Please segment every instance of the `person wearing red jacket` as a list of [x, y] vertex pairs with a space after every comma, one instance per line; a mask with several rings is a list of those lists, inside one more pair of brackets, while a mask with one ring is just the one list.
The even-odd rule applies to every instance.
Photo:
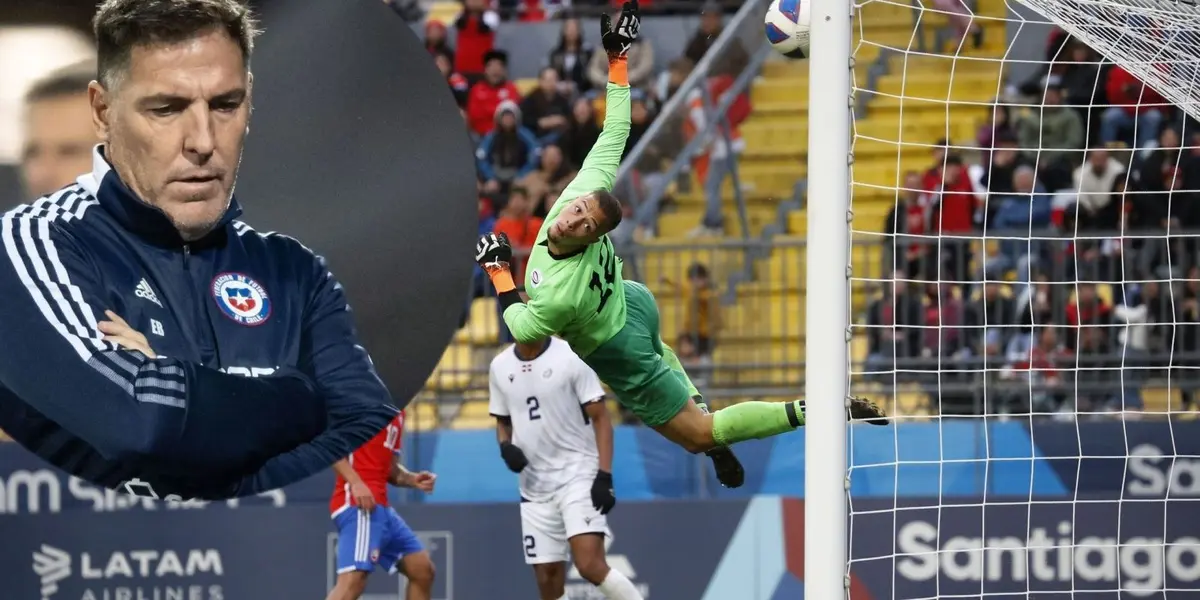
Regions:
[[[970, 249], [968, 240], [954, 237], [969, 235], [974, 230], [976, 213], [979, 208], [979, 202], [960, 156], [949, 153], [938, 170], [941, 176], [934, 186], [925, 190], [936, 199], [931, 212], [930, 225], [933, 232], [950, 236], [941, 240], [941, 263], [947, 272], [948, 278], [954, 281], [965, 281], [967, 277], [967, 267], [970, 262]], [[929, 274], [937, 277], [938, 272]]]
[[499, 14], [488, 9], [487, 0], [465, 0], [463, 11], [455, 21], [453, 25], [456, 30], [456, 44], [454, 70], [469, 77], [477, 76], [485, 71], [486, 56], [494, 47], [496, 31], [500, 22]]
[[1109, 71], [1105, 84], [1107, 99], [1111, 106], [1102, 113], [1100, 137], [1105, 144], [1123, 140], [1123, 135], [1132, 130], [1136, 148], [1150, 147], [1157, 139], [1169, 105], [1162, 96], [1120, 66], [1114, 65]]
[[481, 136], [491, 132], [495, 125], [496, 111], [500, 104], [507, 101], [520, 104], [521, 96], [515, 85], [508, 80], [507, 55], [501, 51], [494, 50], [488, 52], [485, 58], [484, 79], [474, 84], [470, 89], [467, 100], [468, 121], [471, 131]]

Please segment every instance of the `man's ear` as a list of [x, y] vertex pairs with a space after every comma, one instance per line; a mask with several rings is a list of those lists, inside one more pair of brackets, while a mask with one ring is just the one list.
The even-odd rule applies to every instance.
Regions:
[[110, 126], [110, 114], [112, 95], [108, 89], [107, 91], [99, 81], [92, 81], [88, 87], [88, 96], [94, 130], [100, 142], [107, 142], [109, 138]]

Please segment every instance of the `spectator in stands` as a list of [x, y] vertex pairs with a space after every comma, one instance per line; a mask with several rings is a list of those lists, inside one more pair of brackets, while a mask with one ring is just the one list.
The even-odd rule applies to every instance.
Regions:
[[[936, 177], [934, 186], [925, 190], [933, 195], [935, 203], [931, 212], [932, 230], [943, 235], [968, 235], [973, 231], [977, 212], [980, 202], [969, 179], [965, 174], [963, 160], [956, 154], [948, 154], [940, 167], [935, 167]], [[941, 268], [948, 269], [948, 280], [967, 281], [967, 267], [970, 259], [968, 242], [964, 240], [942, 239], [942, 252], [947, 264], [938, 265], [940, 271], [928, 274], [934, 277], [941, 277]]]
[[721, 316], [718, 293], [707, 267], [701, 263], [692, 263], [687, 270], [687, 279], [683, 286], [664, 276], [662, 284], [675, 289], [680, 295], [684, 304], [683, 334], [689, 337], [699, 357], [712, 355], [714, 341], [721, 325]]
[[1070, 175], [1074, 167], [1073, 161], [1074, 151], [1082, 148], [1085, 140], [1083, 124], [1080, 115], [1073, 110], [1062, 105], [1062, 95], [1061, 82], [1057, 76], [1051, 76], [1046, 83], [1041, 110], [1026, 110], [1019, 114], [1016, 121], [1017, 136], [1021, 148], [1037, 162], [1041, 182], [1052, 192], [1069, 186]]
[[453, 63], [451, 59], [444, 54], [434, 54], [435, 63], [445, 78], [460, 109], [466, 109], [470, 87], [468, 80], [461, 74], [453, 71]]
[[1003, 356], [1011, 330], [1017, 323], [1014, 298], [1004, 293], [1005, 286], [1001, 283], [984, 281], [981, 285], [982, 291], [975, 295], [966, 309], [967, 316], [966, 323], [969, 327], [966, 331], [966, 342], [974, 355], [991, 359]]
[[908, 171], [904, 177], [903, 189], [898, 190], [897, 200], [885, 218], [884, 232], [892, 242], [884, 248], [882, 272], [886, 273], [896, 269], [913, 274], [918, 278], [922, 278], [922, 274], [931, 272], [929, 260], [933, 253], [926, 237], [928, 233], [928, 195], [922, 192], [921, 176], [914, 171]]
[[601, 128], [597, 122], [595, 110], [592, 100], [583, 96], [576, 98], [572, 108], [572, 118], [566, 132], [562, 138], [562, 147], [566, 155], [567, 162], [575, 168], [581, 166], [588, 153], [600, 135]]
[[[698, 64], [720, 36], [723, 30], [723, 14], [721, 4], [713, 0], [708, 0], [701, 8], [699, 27], [685, 48], [683, 56], [687, 58], [694, 64]], [[719, 56], [715, 56], [711, 68], [707, 71], [710, 76], [728, 75], [734, 77], [739, 76], [749, 63], [749, 57], [740, 41], [735, 36]]]
[[1125, 165], [1112, 156], [1106, 148], [1095, 148], [1088, 152], [1087, 161], [1076, 169], [1073, 176], [1074, 184], [1074, 192], [1068, 192], [1072, 201], [1064, 208], [1070, 212], [1077, 230], [1115, 230], [1119, 224], [1118, 220], [1120, 207], [1113, 200], [1113, 190], [1118, 178], [1124, 179], [1126, 174]]
[[693, 62], [685, 57], [680, 57], [670, 62], [667, 69], [655, 80], [651, 93], [653, 101], [660, 106], [665, 105], [688, 78], [695, 66]]
[[1130, 409], [1139, 404], [1135, 390], [1134, 396], [1123, 400], [1124, 393], [1123, 382], [1124, 376], [1121, 372], [1124, 362], [1124, 355], [1113, 355], [1106, 330], [1094, 328], [1083, 328], [1078, 331], [1075, 382], [1078, 387], [1075, 399], [1075, 410], [1080, 413], [1121, 410], [1123, 404], [1128, 404]]
[[653, 121], [653, 113], [647, 101], [648, 96], [644, 90], [631, 90], [631, 126], [625, 149], [622, 155], [622, 159], [628, 156], [649, 129]]
[[1033, 162], [1028, 156], [1021, 153], [1015, 135], [1007, 131], [1000, 131], [994, 139], [994, 146], [990, 152], [990, 161], [982, 177], [981, 184], [986, 191], [992, 194], [1010, 194], [1014, 192], [1013, 183], [1013, 176], [1018, 168], [1024, 166], [1032, 167]]
[[454, 48], [450, 46], [448, 38], [448, 31], [446, 25], [440, 21], [432, 20], [428, 20], [425, 25], [425, 32], [424, 43], [427, 50], [433, 56], [443, 56], [449, 59], [452, 67], [455, 57], [455, 53]]
[[1153, 233], [1151, 237], [1142, 238], [1137, 262], [1139, 273], [1165, 278], [1176, 278], [1181, 277], [1189, 261], [1186, 248], [1192, 244], [1183, 244], [1186, 238], [1179, 235], [1181, 230], [1180, 213], [1195, 201], [1195, 193], [1181, 189], [1183, 178], [1182, 170], [1171, 167], [1166, 172], [1166, 189], [1162, 191], [1144, 192], [1135, 195], [1133, 202], [1138, 227], [1147, 233]]
[[711, 372], [712, 364], [711, 356], [700, 353], [695, 344], [694, 337], [685, 332], [679, 335], [673, 348], [681, 363], [691, 378], [694, 385], [701, 389], [708, 385], [708, 378]]
[[1101, 77], [1099, 60], [1095, 52], [1085, 43], [1073, 39], [1068, 42], [1065, 50], [1066, 62], [1060, 63], [1063, 67], [1059, 76], [1063, 90], [1065, 104], [1071, 107], [1080, 117], [1086, 131], [1091, 132], [1091, 139], [1085, 140], [1085, 146], [1099, 139], [1097, 124], [1099, 111], [1093, 112], [1092, 106], [1104, 104], [1104, 90], [1098, 83]]
[[926, 300], [924, 304], [924, 325], [921, 354], [923, 358], [963, 358], [965, 349], [969, 351], [963, 330], [965, 310], [960, 298], [953, 285], [940, 285], [931, 283], [925, 286]]
[[[719, 237], [724, 234], [723, 183], [733, 175], [737, 159], [745, 147], [740, 131], [740, 125], [749, 114], [748, 96], [741, 94], [739, 99], [726, 114], [728, 126], [723, 122], [719, 128], [710, 129], [699, 152], [693, 155], [691, 163], [692, 172], [703, 185], [706, 208], [699, 225], [689, 232], [689, 237]], [[694, 137], [701, 134], [712, 120], [712, 110], [708, 107], [702, 90], [694, 88], [688, 92], [688, 112], [684, 120], [683, 127], [686, 142], [690, 143]], [[730, 91], [733, 81], [732, 77], [726, 75], [708, 78], [704, 83], [708, 88], [708, 98], [715, 102], [723, 102]]]
[[568, 128], [571, 111], [570, 97], [564, 92], [557, 71], [551, 67], [544, 67], [539, 75], [538, 86], [521, 103], [524, 127], [534, 133], [541, 144], [554, 143]]
[[934, 5], [949, 21], [959, 39], [958, 45], [969, 34], [972, 38], [972, 43], [976, 49], [982, 46], [984, 37], [984, 29], [972, 19], [972, 11], [963, 0], [933, 0]]
[[94, 59], [67, 66], [51, 73], [31, 86], [23, 98], [25, 137], [21, 157], [21, 176], [26, 193], [23, 197], [32, 198], [48, 194], [74, 182], [75, 178], [92, 170], [92, 149], [99, 141], [94, 130], [87, 87], [97, 74]]
[[1157, 147], [1141, 152], [1142, 157], [1141, 164], [1133, 174], [1139, 191], [1159, 192], [1168, 190], [1168, 179], [1177, 168], [1181, 166], [1185, 160], [1190, 159], [1190, 153], [1184, 153], [1181, 148], [1182, 144], [1179, 131], [1173, 127], [1164, 127], [1158, 135], [1158, 142]]
[[488, 51], [485, 60], [486, 64], [484, 78], [473, 85], [469, 91], [467, 109], [471, 130], [482, 136], [490, 132], [496, 124], [497, 108], [504, 102], [520, 102], [521, 97], [517, 88], [508, 78], [508, 55], [501, 51]]
[[535, 216], [543, 218], [547, 215], [550, 208], [565, 188], [576, 175], [576, 171], [567, 163], [561, 146], [553, 144], [542, 147], [538, 167], [516, 183], [525, 190], [531, 202], [532, 212]]
[[1020, 412], [1027, 410], [1042, 413], [1056, 412], [1062, 408], [1065, 400], [1069, 395], [1069, 383], [1062, 376], [1060, 369], [1076, 367], [1072, 353], [1060, 343], [1058, 333], [1053, 326], [1043, 326], [1038, 329], [1037, 343], [1015, 358], [1001, 375], [1002, 379], [1027, 381], [1030, 385], [1015, 386], [1016, 396], [1028, 401], [1027, 406], [1014, 407], [1010, 405], [1009, 411]]
[[[1076, 287], [1076, 296], [1069, 301], [1066, 308], [1066, 323], [1072, 327], [1080, 329], [1097, 329], [1102, 336], [1108, 331], [1104, 328], [1112, 322], [1112, 306], [1108, 301], [1099, 295], [1097, 284], [1090, 282], [1077, 282]], [[1074, 336], [1068, 336], [1067, 346], [1074, 349], [1078, 343]]]
[[[648, 36], [639, 36], [634, 42], [627, 55], [627, 64], [629, 85], [634, 88], [649, 88], [654, 74], [654, 50]], [[602, 47], [596, 49], [593, 53], [587, 68], [587, 76], [594, 89], [603, 90], [608, 83], [608, 54]]]
[[996, 144], [997, 137], [1004, 136], [1015, 137], [1011, 130], [1010, 115], [1010, 110], [1007, 105], [997, 104], [992, 107], [989, 123], [980, 127], [976, 139], [978, 147], [985, 150], [992, 148]]
[[543, 223], [543, 219], [533, 215], [533, 205], [526, 189], [515, 185], [511, 191], [507, 203], [494, 224], [493, 232], [507, 234], [514, 251], [514, 256], [520, 256], [519, 264], [512, 271], [517, 286], [523, 285], [525, 270], [525, 258], [533, 248], [539, 231]]
[[921, 292], [907, 280], [909, 276], [902, 270], [896, 270], [890, 282], [884, 284], [882, 295], [871, 302], [867, 310], [868, 340], [867, 372], [875, 375], [879, 380], [892, 383], [890, 375], [895, 371], [898, 362], [913, 358], [918, 354], [921, 347], [923, 312]]
[[1101, 139], [1105, 144], [1126, 140], [1126, 135], [1131, 133], [1135, 149], [1148, 148], [1159, 135], [1159, 131], [1165, 116], [1164, 112], [1167, 107], [1166, 100], [1155, 91], [1118, 65], [1113, 65], [1108, 72], [1105, 87], [1108, 102], [1111, 106], [1102, 113], [1101, 122]]
[[487, 0], [463, 0], [463, 11], [455, 21], [454, 26], [457, 32], [455, 59], [455, 70], [469, 77], [476, 77], [485, 72], [488, 57], [493, 50], [496, 32], [500, 20], [497, 13], [489, 9]]
[[584, 94], [592, 89], [592, 83], [587, 74], [587, 67], [593, 54], [592, 48], [583, 42], [580, 22], [575, 16], [563, 19], [558, 45], [551, 53], [548, 60], [548, 66], [555, 69], [559, 76], [560, 80], [572, 87], [573, 93]]
[[1045, 272], [1035, 270], [1031, 275], [1031, 279], [1015, 302], [1015, 314], [1017, 315], [1019, 328], [1010, 339], [1006, 352], [1011, 361], [1027, 353], [1032, 343], [1035, 329], [1055, 323], [1055, 300], [1056, 292]]
[[[1013, 174], [1013, 193], [998, 198], [996, 211], [987, 228], [987, 233], [1014, 238], [1030, 237], [1031, 232], [1051, 227], [1052, 199], [1036, 179], [1036, 173], [1032, 167], [1022, 165]], [[1017, 266], [1018, 272], [1023, 272], [1029, 261], [1036, 260], [1040, 252], [1040, 244], [1034, 240], [1004, 239], [1001, 243], [1002, 251], [1012, 263]]]
[[1176, 323], [1176, 351], [1180, 354], [1188, 357], [1189, 364], [1195, 365], [1200, 357], [1200, 314], [1200, 266], [1192, 266], [1188, 271], [1182, 283], [1182, 288], [1176, 303], [1177, 308], [1174, 322]]
[[477, 164], [485, 183], [485, 190], [492, 193], [506, 194], [513, 182], [523, 177], [537, 167], [539, 158], [539, 144], [532, 133], [520, 125], [520, 110], [514, 102], [505, 101], [498, 106], [495, 113], [496, 128], [483, 138], [477, 151]]

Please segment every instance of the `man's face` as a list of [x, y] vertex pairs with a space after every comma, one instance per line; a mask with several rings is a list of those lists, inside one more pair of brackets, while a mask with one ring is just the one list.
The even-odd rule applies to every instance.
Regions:
[[556, 171], [561, 167], [563, 160], [562, 150], [557, 146], [550, 145], [543, 149], [542, 158], [542, 165], [545, 170], [552, 173]]
[[510, 111], [507, 111], [501, 114], [500, 125], [502, 129], [510, 131], [516, 129], [516, 119], [514, 114]]
[[487, 62], [485, 66], [485, 75], [489, 82], [496, 84], [504, 81], [507, 76], [507, 72], [504, 61], [494, 59]]
[[1060, 89], [1055, 87], [1050, 87], [1045, 90], [1044, 100], [1044, 104], [1048, 106], [1057, 106], [1062, 104], [1062, 94]]
[[606, 219], [598, 203], [590, 193], [576, 198], [563, 208], [549, 229], [548, 236], [551, 241], [561, 246], [574, 247], [582, 247], [598, 241], [605, 232], [605, 224]]
[[1032, 193], [1034, 189], [1034, 176], [1032, 172], [1028, 171], [1021, 171], [1014, 176], [1014, 190], [1020, 193]]
[[25, 115], [25, 139], [21, 162], [22, 176], [30, 198], [47, 195], [72, 183], [77, 177], [92, 170], [91, 157], [92, 148], [99, 141], [92, 126], [90, 109], [85, 89], [76, 94], [43, 99], [28, 105]]
[[1094, 172], [1099, 173], [1104, 171], [1107, 165], [1109, 157], [1107, 151], [1103, 149], [1094, 149], [1089, 156], [1089, 162]]
[[721, 24], [721, 14], [711, 11], [702, 14], [700, 26], [701, 30], [707, 35], [712, 35], [719, 31]]
[[945, 165], [944, 174], [944, 178], [947, 183], [957, 183], [961, 175], [962, 167], [956, 163], [950, 163]]
[[106, 145], [106, 154], [124, 181], [142, 200], [163, 210], [186, 239], [195, 239], [210, 231], [226, 211], [234, 188], [250, 114], [250, 80], [239, 46], [224, 32], [216, 30], [172, 45], [149, 45], [134, 48], [127, 72], [119, 76], [114, 90], [106, 90], [94, 83], [90, 91], [95, 124]]
[[550, 95], [556, 93], [558, 89], [559, 81], [557, 72], [551, 69], [545, 69], [539, 77], [539, 87], [543, 93]]

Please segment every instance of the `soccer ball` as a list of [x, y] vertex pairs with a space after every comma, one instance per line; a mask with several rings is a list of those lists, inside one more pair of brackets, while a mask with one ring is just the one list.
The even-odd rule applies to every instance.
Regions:
[[766, 37], [776, 51], [788, 58], [799, 59], [807, 58], [809, 54], [810, 21], [811, 17], [808, 0], [772, 0], [765, 16], [765, 27]]

